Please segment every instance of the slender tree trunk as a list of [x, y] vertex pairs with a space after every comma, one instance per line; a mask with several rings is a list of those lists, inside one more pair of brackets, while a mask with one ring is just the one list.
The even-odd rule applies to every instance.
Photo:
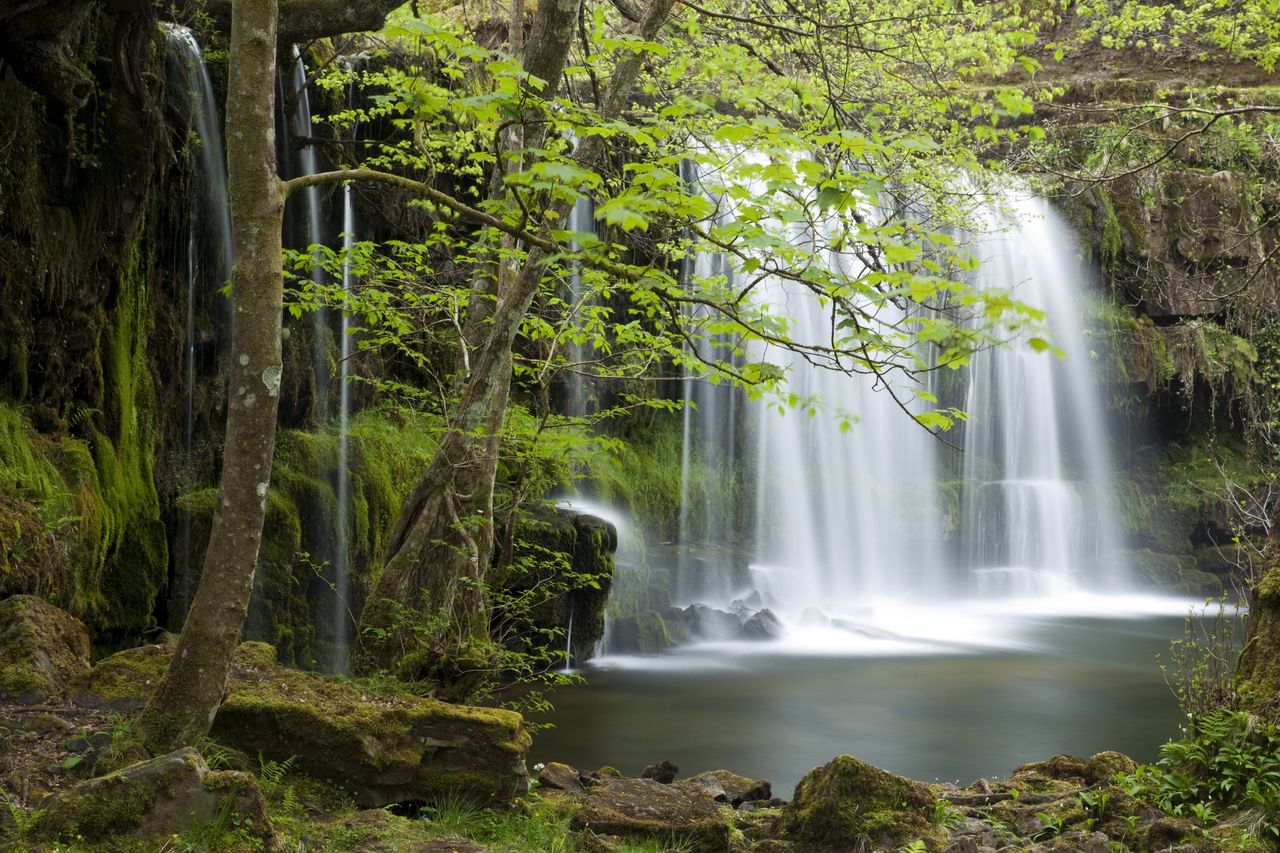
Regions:
[[[440, 658], [488, 640], [488, 615], [484, 585], [494, 552], [493, 499], [501, 431], [510, 392], [512, 373], [512, 348], [522, 322], [534, 300], [544, 272], [545, 253], [532, 247], [519, 269], [498, 269], [496, 298], [482, 308], [483, 326], [469, 324], [469, 332], [486, 331], [471, 358], [471, 371], [462, 390], [459, 405], [429, 466], [405, 503], [388, 546], [385, 567], [362, 612], [357, 670], [394, 669], [409, 677], [446, 671]], [[525, 70], [547, 83], [547, 90], [553, 93], [568, 54], [578, 7], [577, 0], [545, 0], [539, 6], [525, 57]], [[620, 114], [640, 73], [643, 57], [634, 53], [618, 63], [600, 110], [606, 118]], [[674, 0], [653, 0], [638, 30], [641, 37], [652, 41], [670, 13]], [[442, 626], [443, 643], [437, 647], [422, 648], [419, 635], [405, 621], [405, 616]], [[582, 140], [574, 156], [589, 167], [597, 164], [605, 152], [599, 136]], [[560, 222], [569, 211], [568, 204], [556, 204], [548, 219]]]
[[207, 733], [221, 701], [230, 670], [231, 657], [245, 624], [261, 538], [273, 456], [281, 370], [282, 275], [281, 271], [283, 192], [277, 175], [274, 133], [274, 86], [277, 15], [277, 0], [235, 0], [233, 9], [226, 128], [233, 249], [233, 344], [226, 440], [219, 494], [200, 583], [168, 672], [137, 722], [148, 748], [157, 753], [192, 744]]
[[1280, 506], [1271, 520], [1264, 556], [1263, 569], [1249, 590], [1249, 612], [1246, 642], [1237, 666], [1236, 679], [1237, 692], [1242, 709], [1258, 713], [1268, 712], [1274, 714], [1280, 711]]

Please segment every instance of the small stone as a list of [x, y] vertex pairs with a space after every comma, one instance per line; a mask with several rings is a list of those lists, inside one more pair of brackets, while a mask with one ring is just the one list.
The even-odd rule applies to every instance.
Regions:
[[563, 791], [570, 794], [580, 794], [584, 790], [579, 771], [565, 764], [553, 762], [547, 764], [539, 774], [537, 779], [542, 788]]
[[663, 760], [657, 764], [647, 766], [641, 774], [641, 779], [650, 779], [663, 784], [670, 784], [674, 782], [679, 770], [678, 766], [667, 760]]
[[972, 837], [963, 837], [954, 841], [944, 849], [944, 853], [978, 853], [978, 845], [976, 840]]

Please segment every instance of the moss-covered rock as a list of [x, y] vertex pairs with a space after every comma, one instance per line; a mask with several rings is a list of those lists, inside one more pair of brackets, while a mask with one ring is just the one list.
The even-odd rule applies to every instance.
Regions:
[[729, 825], [710, 795], [699, 786], [682, 784], [666, 785], [650, 779], [614, 779], [589, 792], [574, 815], [571, 823], [575, 829], [601, 835], [664, 840], [685, 839], [698, 851], [727, 851], [729, 844]]
[[772, 796], [772, 787], [770, 781], [753, 779], [722, 769], [695, 775], [683, 781], [714, 780], [724, 792], [729, 803], [735, 808], [745, 802], [768, 801]]
[[923, 841], [929, 849], [940, 849], [942, 835], [932, 821], [936, 801], [927, 787], [916, 781], [894, 775], [847, 755], [842, 755], [827, 764], [809, 771], [796, 787], [793, 801], [785, 808], [778, 825], [780, 837], [814, 850], [844, 851], [865, 848], [894, 850], [914, 840]]
[[234, 771], [211, 772], [197, 751], [188, 747], [81, 783], [48, 797], [36, 814], [30, 832], [37, 839], [49, 841], [75, 841], [93, 844], [117, 841], [124, 837], [143, 839], [171, 836], [201, 825], [233, 816], [269, 849], [274, 846], [271, 829], [261, 795], [252, 776]]
[[605, 612], [614, 575], [614, 557], [618, 540], [617, 530], [612, 523], [591, 514], [558, 507], [532, 507], [522, 511], [514, 532], [511, 560], [499, 567], [496, 585], [502, 594], [533, 603], [527, 614], [535, 631], [520, 631], [507, 638], [509, 644], [528, 652], [525, 644], [538, 641], [555, 629], [565, 642], [556, 651], [567, 650], [574, 665], [590, 660], [604, 634]]
[[654, 654], [674, 645], [673, 640], [669, 631], [668, 623], [658, 611], [651, 610], [620, 619], [611, 626], [610, 650], [614, 651], [637, 652], [644, 654]]
[[[529, 788], [524, 756], [530, 741], [519, 715], [511, 711], [455, 705], [384, 689], [368, 690], [346, 680], [286, 668], [276, 664], [273, 647], [263, 643], [245, 643], [237, 650], [227, 694], [215, 718], [211, 736], [230, 747], [277, 761], [295, 760], [299, 771], [350, 790], [359, 804], [370, 807], [456, 796], [501, 807]], [[150, 695], [172, 652], [168, 648], [156, 646], [119, 653], [100, 662], [83, 684], [82, 698], [116, 707], [135, 706]]]
[[90, 642], [86, 626], [66, 612], [35, 596], [15, 595], [0, 602], [0, 698], [30, 703], [42, 702], [63, 696], [75, 681], [85, 676], [89, 670]]

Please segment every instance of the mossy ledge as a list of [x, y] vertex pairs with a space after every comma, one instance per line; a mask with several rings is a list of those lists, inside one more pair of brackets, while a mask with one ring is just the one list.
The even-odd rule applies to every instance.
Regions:
[[[295, 760], [299, 771], [349, 790], [358, 804], [368, 807], [455, 797], [502, 808], [529, 788], [525, 758], [530, 739], [520, 715], [512, 711], [449, 704], [382, 687], [277, 666], [273, 648], [263, 643], [244, 643], [237, 651], [227, 695], [214, 721], [211, 736], [220, 743], [269, 760]], [[169, 662], [172, 651], [159, 645], [125, 651], [99, 662], [82, 685], [80, 700], [118, 708], [136, 707], [150, 695]]]

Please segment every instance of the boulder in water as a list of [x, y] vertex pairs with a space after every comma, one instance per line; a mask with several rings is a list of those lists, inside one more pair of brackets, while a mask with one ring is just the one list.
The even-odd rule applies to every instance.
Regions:
[[666, 621], [659, 612], [651, 610], [636, 615], [623, 618], [613, 624], [610, 636], [610, 651], [647, 654], [655, 654], [664, 650], [673, 644]]
[[827, 627], [831, 620], [819, 609], [815, 607], [808, 607], [802, 613], [799, 621], [801, 625], [809, 627]]
[[743, 624], [739, 635], [742, 640], [763, 641], [778, 639], [785, 634], [785, 629], [781, 622], [772, 611], [766, 608], [759, 611], [752, 616]]
[[707, 641], [722, 641], [736, 638], [741, 630], [742, 619], [735, 614], [698, 604], [687, 606], [683, 612], [683, 619], [691, 634]]

